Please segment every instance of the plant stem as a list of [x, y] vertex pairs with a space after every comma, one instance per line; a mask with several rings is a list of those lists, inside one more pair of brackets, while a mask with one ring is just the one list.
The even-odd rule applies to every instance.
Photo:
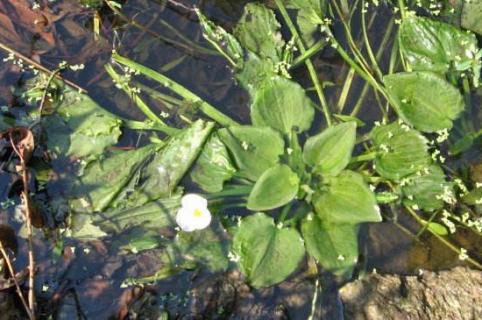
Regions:
[[293, 69], [304, 63], [309, 59], [316, 54], [321, 50], [327, 45], [327, 42], [323, 39], [321, 39], [316, 42], [313, 46], [308, 49], [302, 54], [297, 57], [292, 64], [290, 68], [291, 69]]
[[[321, 104], [323, 114], [329, 127], [332, 125], [331, 117], [329, 109], [328, 104], [324, 95], [322, 86], [319, 79], [313, 64], [310, 59], [306, 59], [305, 64], [307, 68]], [[282, 0], [274, 0], [293, 37], [295, 38], [300, 51], [303, 56], [307, 51], [301, 38], [286, 9], [284, 4]]]
[[[141, 24], [135, 20], [128, 17], [115, 7], [110, 4], [108, 0], [103, 2], [122, 20], [145, 32], [154, 37], [158, 38], [167, 43], [169, 43], [185, 50], [190, 53], [196, 50], [203, 54], [212, 55], [218, 55], [218, 52], [203, 47], [189, 40], [185, 36], [179, 38], [184, 42], [177, 41], [166, 37], [158, 33], [153, 31]], [[172, 31], [175, 28], [165, 22], [166, 21], [161, 20], [161, 24], [165, 26]], [[179, 37], [180, 32], [176, 30], [175, 34]], [[166, 24], [169, 26], [168, 28]]]
[[[459, 253], [460, 255], [460, 249], [458, 248], [447, 240], [433, 231], [429, 228], [427, 230], [435, 237], [451, 250], [458, 255]], [[424, 226], [424, 222], [422, 220], [414, 210], [408, 206], [405, 206], [406, 209], [415, 220], [422, 226]], [[465, 260], [471, 264], [481, 270], [482, 270], [482, 266], [479, 262], [469, 257]]]
[[0, 240], [0, 252], [1, 252], [7, 266], [9, 273], [10, 273], [16, 288], [16, 291], [18, 296], [21, 301], [24, 308], [27, 313], [29, 319], [34, 320], [35, 318], [32, 314], [28, 305], [25, 299], [18, 283], [14, 269], [10, 259], [4, 247], [2, 242]]
[[127, 66], [158, 82], [165, 87], [166, 87], [185, 99], [199, 104], [200, 110], [209, 117], [224, 126], [238, 125], [238, 123], [215, 108], [215, 107], [203, 100], [198, 96], [183, 86], [169, 78], [151, 69], [133, 61], [116, 53], [113, 53], [112, 58], [117, 62]]
[[350, 159], [350, 163], [362, 162], [363, 161], [369, 161], [375, 159], [378, 154], [378, 152], [370, 152], [365, 154], [364, 154], [354, 157], [352, 157], [351, 161]]

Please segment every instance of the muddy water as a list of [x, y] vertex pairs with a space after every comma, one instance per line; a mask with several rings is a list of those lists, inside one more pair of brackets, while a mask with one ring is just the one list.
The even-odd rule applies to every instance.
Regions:
[[[311, 315], [313, 303], [317, 306], [314, 316], [335, 319], [343, 318], [336, 290], [338, 280], [326, 275], [321, 276], [322, 293], [316, 285], [313, 266], [306, 266], [283, 284], [262, 290], [250, 290], [235, 271], [224, 274], [211, 274], [201, 271], [187, 271], [166, 280], [138, 289], [125, 289], [121, 285], [125, 278], [153, 273], [159, 264], [155, 251], [136, 255], [118, 255], [118, 251], [113, 249], [116, 239], [81, 243], [69, 240], [63, 243], [64, 252], [57, 251], [61, 243], [54, 230], [43, 232], [39, 230], [35, 236], [35, 248], [38, 262], [37, 289], [42, 317], [53, 315], [57, 319], [104, 319], [129, 315], [133, 319], [157, 319], [166, 312], [182, 319], [202, 318], [269, 319], [306, 319]], [[122, 13], [146, 28], [135, 26], [104, 9], [100, 11], [103, 39], [96, 39], [92, 30], [92, 11], [79, 10], [69, 23], [56, 22], [55, 43], [46, 43], [44, 38], [25, 32], [22, 46], [13, 37], [9, 45], [51, 69], [64, 59], [72, 64], [85, 63], [85, 69], [79, 72], [67, 71], [63, 76], [87, 90], [89, 95], [107, 109], [124, 117], [142, 120], [143, 116], [129, 99], [115, 87], [103, 68], [113, 49], [134, 60], [168, 75], [240, 122], [248, 122], [247, 94], [233, 82], [231, 72], [223, 59], [214, 53], [192, 49], [166, 26], [171, 25], [185, 37], [209, 51], [210, 47], [202, 38], [195, 14], [191, 10], [194, 4], [215, 21], [229, 30], [241, 14], [244, 1], [222, 0], [163, 1], [136, 0], [126, 1]], [[361, 256], [358, 274], [373, 272], [417, 273], [419, 268], [432, 269], [447, 268], [457, 263], [457, 257], [431, 238], [414, 239], [407, 234], [406, 229], [416, 233], [418, 226], [405, 214], [399, 213], [390, 220], [373, 226], [364, 226], [360, 234]], [[332, 106], [336, 104], [347, 68], [328, 48], [313, 59], [322, 80], [333, 82], [334, 86], [327, 89], [327, 96]], [[10, 64], [1, 64], [0, 69], [2, 87], [14, 86], [22, 80]], [[0, 170], [0, 202], [6, 202], [15, 187], [12, 177]], [[19, 222], [15, 220], [15, 209], [11, 207], [1, 210], [0, 223], [11, 225], [16, 234], [23, 234]], [[125, 132], [119, 144], [120, 147], [134, 147], [146, 142], [143, 133]], [[369, 92], [363, 110], [372, 110], [361, 114], [362, 120], [370, 123], [379, 116], [372, 106], [376, 98]], [[355, 105], [364, 84], [360, 79], [356, 78], [347, 103], [347, 111]], [[15, 263], [19, 268], [26, 265], [26, 243], [22, 237], [16, 237], [18, 257]], [[22, 113], [22, 108], [12, 96], [2, 91], [0, 105], [12, 106], [15, 113]], [[310, 85], [306, 72], [303, 68], [295, 70], [294, 75], [302, 84]], [[474, 154], [470, 159], [459, 159], [461, 167], [480, 162], [481, 154]], [[147, 99], [153, 111], [160, 112], [166, 108], [159, 100]], [[381, 19], [371, 28], [376, 32], [386, 26], [386, 20]], [[45, 201], [56, 201], [55, 189]], [[67, 208], [58, 207], [58, 213], [61, 218]], [[54, 2], [53, 7], [70, 2], [62, 0]], [[380, 16], [389, 16], [386, 9], [382, 8]], [[382, 39], [374, 33], [375, 45]], [[143, 83], [161, 91], [154, 83]], [[173, 125], [180, 119], [171, 120]]]

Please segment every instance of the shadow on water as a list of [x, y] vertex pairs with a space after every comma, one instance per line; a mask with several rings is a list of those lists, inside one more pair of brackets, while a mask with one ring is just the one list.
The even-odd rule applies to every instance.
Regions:
[[[49, 237], [38, 237], [35, 242], [39, 267], [37, 282], [46, 288], [45, 293], [39, 294], [40, 301], [49, 301], [42, 309], [45, 313], [54, 309], [58, 319], [105, 319], [122, 315], [127, 316], [126, 305], [131, 306], [138, 314], [130, 314], [131, 319], [141, 319], [160, 314], [165, 309], [183, 319], [213, 318], [220, 319], [305, 319], [310, 315], [315, 291], [315, 277], [304, 268], [282, 284], [262, 290], [253, 290], [247, 286], [236, 272], [217, 274], [192, 270], [182, 272], [155, 284], [146, 284], [143, 289], [123, 289], [120, 284], [127, 277], [147, 275], [161, 266], [159, 251], [154, 250], [135, 255], [122, 255], [110, 245], [117, 240], [113, 236], [104, 242], [94, 241], [86, 243], [70, 242], [64, 243], [64, 252], [60, 256], [53, 254], [58, 240], [53, 233]], [[112, 14], [105, 8], [101, 10], [103, 29], [108, 38], [94, 42], [94, 35], [86, 30], [91, 27], [90, 14], [80, 13], [75, 21], [85, 28], [80, 42], [65, 41], [63, 50], [52, 48], [40, 54], [44, 45], [37, 37], [31, 35], [31, 50], [24, 55], [35, 53], [42, 64], [52, 69], [63, 59], [71, 63], [86, 63], [85, 69], [79, 72], [65, 71], [64, 76], [87, 90], [90, 96], [102, 106], [116, 114], [128, 118], [143, 120], [143, 115], [121, 90], [117, 90], [103, 67], [109, 60], [113, 43], [118, 51], [131, 59], [169, 76], [240, 122], [248, 123], [248, 96], [232, 79], [232, 74], [224, 60], [215, 54], [201, 53], [174, 42], [161, 39], [160, 35], [179, 41], [179, 37], [168, 26], [172, 26], [191, 41], [205, 48], [211, 48], [203, 39], [192, 5], [197, 5], [214, 21], [230, 30], [241, 14], [245, 1], [224, 0], [168, 1], [133, 0], [125, 2], [122, 13], [146, 28], [139, 28]], [[370, 272], [375, 268], [382, 272], [415, 273], [418, 266], [434, 269], [455, 265], [456, 257], [444, 255], [435, 242], [428, 246], [415, 241], [390, 221], [373, 226], [365, 226], [360, 236], [361, 258], [358, 273]], [[313, 58], [320, 77], [334, 85], [326, 89], [329, 105], [336, 105], [342, 81], [349, 69], [333, 51], [328, 48]], [[343, 319], [342, 310], [337, 291], [340, 281], [323, 274], [321, 292], [315, 302], [318, 307], [314, 318]], [[374, 106], [377, 98], [369, 88], [363, 105], [370, 111], [359, 114], [362, 120], [370, 123], [379, 118], [379, 111]], [[365, 91], [362, 79], [356, 77], [345, 108], [349, 111], [356, 107], [360, 95]], [[0, 87], [5, 88], [19, 83], [18, 74], [4, 64], [0, 69]], [[146, 137], [143, 133], [125, 132], [118, 147], [135, 147], [146, 142]], [[8, 191], [12, 184], [9, 174], [0, 171], [0, 202], [8, 201]], [[154, 97], [144, 96], [149, 106], [157, 113], [169, 110], [163, 102]], [[388, 19], [377, 19], [372, 32], [386, 28], [390, 14], [388, 8], [381, 8], [380, 15]], [[1, 211], [0, 222], [19, 226], [19, 222], [11, 221], [14, 214], [11, 209]], [[302, 84], [309, 85], [307, 71], [300, 67], [293, 74]], [[401, 214], [398, 223], [416, 232], [413, 221]], [[4, 95], [3, 89], [0, 104], [15, 106], [15, 97]], [[387, 68], [389, 52], [381, 55], [382, 67]], [[165, 93], [165, 89], [146, 80], [144, 84]], [[20, 238], [18, 252], [26, 252], [26, 241]], [[26, 256], [20, 255], [15, 263], [25, 266]], [[375, 39], [374, 47], [378, 47], [382, 39], [375, 34], [369, 38]], [[149, 210], [164, 210], [159, 204], [153, 203]], [[164, 230], [166, 238], [174, 235], [173, 230]], [[466, 165], [474, 162], [470, 159], [460, 159]], [[99, 216], [109, 222], [113, 216]], [[339, 27], [335, 32], [340, 37], [343, 33]], [[57, 37], [62, 38], [62, 28], [59, 28]], [[117, 232], [125, 226], [119, 223]], [[116, 212], [121, 216], [129, 212]]]

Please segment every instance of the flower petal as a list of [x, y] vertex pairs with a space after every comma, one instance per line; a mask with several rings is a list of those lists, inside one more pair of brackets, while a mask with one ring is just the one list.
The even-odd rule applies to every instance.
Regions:
[[187, 194], [182, 197], [181, 202], [182, 207], [191, 208], [207, 208], [208, 202], [206, 199], [201, 196], [197, 194]]

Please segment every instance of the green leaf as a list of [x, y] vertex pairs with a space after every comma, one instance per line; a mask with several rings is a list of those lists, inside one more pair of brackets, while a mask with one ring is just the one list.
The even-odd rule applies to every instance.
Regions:
[[171, 195], [179, 182], [198, 155], [214, 124], [198, 120], [178, 135], [171, 138], [162, 148], [153, 144], [134, 151], [119, 151], [108, 155], [103, 159], [89, 163], [85, 169], [83, 175], [75, 182], [71, 191], [70, 198], [76, 198], [72, 202], [73, 209], [77, 212], [91, 212], [104, 211], [107, 207], [114, 208], [129, 208], [141, 206], [149, 201]]
[[255, 126], [268, 126], [285, 134], [289, 135], [294, 128], [301, 132], [310, 128], [314, 115], [314, 107], [313, 103], [306, 95], [302, 87], [298, 84], [292, 81], [282, 77], [276, 76], [266, 80], [263, 84], [264, 86], [257, 91], [251, 109], [251, 120]]
[[162, 228], [176, 226], [175, 218], [177, 212], [181, 205], [182, 192], [176, 192], [168, 197], [155, 200], [143, 205], [135, 207], [105, 210], [100, 214], [96, 214], [92, 215], [92, 223], [110, 234], [115, 233], [119, 233], [128, 228], [134, 226], [141, 226], [145, 229], [149, 229], [158, 230]]
[[210, 135], [214, 125], [212, 122], [205, 122], [201, 120], [197, 120], [188, 128], [176, 136], [171, 137], [163, 149], [152, 157], [152, 160], [139, 171], [139, 176], [134, 186], [134, 192], [126, 196], [123, 206], [140, 205], [145, 203], [171, 194], [200, 153], [205, 142]]
[[121, 151], [119, 150], [108, 153], [101, 159], [88, 163], [80, 177], [73, 183], [68, 191], [68, 197], [71, 198], [71, 206], [74, 211], [88, 213], [102, 211], [108, 207], [118, 196], [125, 188], [129, 181], [133, 180], [136, 174], [149, 158], [152, 154], [160, 149], [160, 145], [150, 145], [139, 149], [130, 151]]
[[375, 169], [382, 177], [397, 181], [428, 166], [431, 161], [431, 159], [428, 153], [427, 140], [420, 133], [415, 130], [411, 129], [405, 124], [393, 123], [392, 124], [375, 127], [372, 131], [370, 135], [373, 142], [374, 146], [378, 152], [377, 156], [374, 161], [374, 165]]
[[48, 149], [62, 156], [87, 157], [94, 157], [103, 153], [106, 148], [115, 144], [121, 134], [120, 128], [122, 121], [117, 117], [103, 109], [88, 96], [66, 86], [63, 90], [62, 99], [56, 107], [53, 115], [42, 117], [42, 126], [46, 135]]
[[402, 73], [391, 74], [384, 77], [384, 82], [389, 93], [396, 105], [395, 106], [400, 117], [420, 131], [429, 132], [433, 132], [439, 130], [452, 128], [452, 124], [453, 120], [457, 119], [464, 109], [464, 99], [458, 89], [436, 74], [429, 72], [404, 72]]
[[305, 162], [314, 168], [314, 172], [323, 175], [335, 176], [339, 173], [347, 166], [350, 161], [356, 138], [356, 122], [347, 122], [336, 125], [325, 130], [320, 134], [310, 137], [306, 142], [304, 147], [303, 156]]
[[218, 134], [222, 142], [226, 145], [234, 160], [238, 170], [237, 175], [255, 181], [267, 170], [279, 162], [279, 156], [284, 153], [284, 142], [279, 133], [267, 127], [239, 126], [230, 126], [232, 127], [220, 129]]
[[307, 252], [317, 260], [323, 268], [337, 275], [341, 276], [350, 277], [358, 258], [358, 226], [353, 224], [330, 224], [322, 222], [316, 215], [310, 214], [303, 221], [301, 227], [301, 231], [304, 239]]
[[216, 133], [213, 133], [205, 145], [198, 159], [197, 160], [191, 173], [192, 180], [202, 188], [205, 192], [218, 192], [222, 190], [224, 181], [231, 179], [236, 170], [231, 163], [226, 147], [219, 138]]
[[323, 23], [324, 12], [326, 11], [327, 6], [327, 2], [323, 0], [289, 0], [288, 4], [299, 10], [298, 11], [297, 18], [297, 24], [300, 30], [301, 36], [307, 45], [310, 46], [315, 42], [314, 34], [320, 30], [320, 27]]
[[441, 196], [448, 191], [452, 192], [452, 184], [445, 180], [445, 175], [441, 168], [437, 165], [432, 165], [422, 170], [411, 176], [407, 177], [402, 189], [405, 196], [403, 203], [410, 206], [412, 205], [416, 205], [421, 209], [427, 211], [431, 211], [443, 208], [444, 206], [444, 202]]
[[350, 171], [342, 171], [337, 177], [333, 177], [326, 179], [327, 185], [321, 190], [315, 193], [313, 203], [316, 212], [323, 222], [329, 224], [355, 224], [365, 222], [381, 222], [381, 217], [374, 193], [369, 188], [363, 180], [363, 178], [360, 174]]
[[281, 61], [282, 52], [284, 44], [281, 34], [279, 31], [280, 26], [272, 10], [271, 10], [264, 5], [259, 3], [249, 3], [245, 6], [243, 15], [236, 26], [234, 34], [244, 48], [258, 55], [262, 60], [269, 59], [276, 63], [277, 62]]
[[248, 198], [247, 207], [249, 210], [256, 211], [271, 210], [282, 206], [293, 200], [297, 193], [299, 188], [299, 177], [286, 165], [280, 164], [265, 171], [256, 182]]
[[444, 73], [449, 70], [451, 63], [460, 61], [468, 58], [467, 51], [476, 51], [477, 45], [477, 40], [473, 34], [463, 31], [452, 25], [422, 17], [413, 16], [403, 19], [399, 31], [399, 40], [401, 49], [409, 66], [414, 70], [439, 72]]
[[242, 69], [238, 71], [235, 75], [236, 80], [249, 92], [251, 99], [254, 99], [257, 91], [261, 87], [262, 87], [265, 80], [276, 75], [274, 63], [270, 60], [264, 59], [260, 59], [256, 54], [249, 52], [247, 56], [246, 60]]
[[289, 275], [295, 271], [304, 255], [304, 251], [303, 242], [298, 232], [293, 228], [278, 228], [274, 223], [273, 219], [262, 213], [257, 213], [242, 220], [233, 240], [233, 251], [239, 258], [239, 262], [241, 270], [247, 277], [252, 286], [257, 288], [269, 286], [280, 282], [286, 279]]
[[422, 219], [421, 220], [422, 224], [427, 225], [428, 223], [427, 229], [428, 229], [436, 234], [441, 236], [445, 236], [448, 235], [448, 231], [446, 227], [438, 223], [432, 222], [428, 222]]
[[463, 7], [462, 12], [461, 23], [462, 27], [468, 29], [481, 35], [482, 35], [482, 0], [472, 0], [468, 1], [463, 1]]

